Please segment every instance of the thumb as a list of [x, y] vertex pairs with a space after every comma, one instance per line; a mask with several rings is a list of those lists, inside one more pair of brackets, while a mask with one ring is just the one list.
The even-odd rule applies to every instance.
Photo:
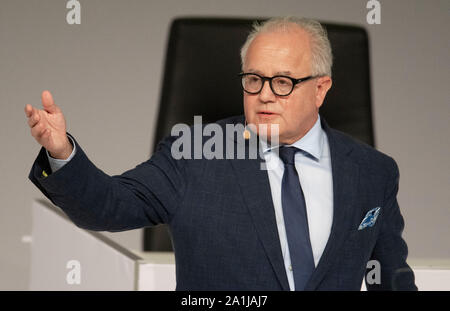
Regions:
[[42, 105], [45, 111], [51, 114], [55, 113], [60, 112], [60, 111], [59, 107], [55, 104], [53, 98], [51, 94], [48, 90], [44, 90], [41, 95]]

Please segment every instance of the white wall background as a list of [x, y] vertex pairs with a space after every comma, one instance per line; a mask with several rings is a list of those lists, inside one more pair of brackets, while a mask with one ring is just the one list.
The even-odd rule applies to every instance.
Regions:
[[[30, 135], [23, 108], [28, 103], [39, 107], [41, 90], [49, 89], [65, 113], [69, 132], [73, 134], [96, 165], [111, 175], [122, 173], [148, 158], [154, 131], [168, 28], [173, 17], [182, 15], [251, 17], [281, 15], [296, 15], [316, 18], [320, 20], [365, 25], [369, 32], [371, 48], [374, 126], [378, 149], [394, 157], [399, 164], [401, 176], [398, 200], [406, 222], [404, 237], [409, 244], [410, 258], [450, 258], [449, 165], [450, 99], [449, 54], [450, 4], [449, 0], [409, 0], [381, 1], [381, 25], [366, 25], [366, 0], [221, 0], [152, 1], [136, 0], [81, 0], [81, 25], [67, 25], [65, 0], [0, 0], [0, 144], [1, 148], [0, 177], [0, 289], [28, 289], [30, 244], [22, 243], [22, 237], [31, 233], [31, 201], [43, 196], [26, 177], [40, 147]], [[124, 246], [136, 249], [141, 249], [142, 229], [109, 235]]]

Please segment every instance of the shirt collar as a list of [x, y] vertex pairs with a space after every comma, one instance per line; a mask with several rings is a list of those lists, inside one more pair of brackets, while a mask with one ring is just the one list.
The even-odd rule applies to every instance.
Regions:
[[[301, 138], [292, 144], [286, 146], [293, 146], [302, 150], [308, 153], [313, 156], [316, 160], [320, 160], [322, 153], [324, 134], [324, 132], [321, 126], [320, 115], [319, 115], [313, 127]], [[260, 139], [261, 146], [264, 153], [268, 152], [273, 149], [280, 146], [268, 146], [266, 141]]]

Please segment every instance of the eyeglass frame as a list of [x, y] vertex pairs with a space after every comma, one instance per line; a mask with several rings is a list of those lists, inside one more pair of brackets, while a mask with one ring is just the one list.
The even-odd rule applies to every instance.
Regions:
[[[302, 78], [297, 79], [284, 75], [277, 75], [270, 77], [263, 76], [256, 73], [247, 72], [243, 72], [238, 74], [238, 75], [241, 79], [241, 85], [243, 89], [245, 92], [250, 94], [255, 95], [260, 93], [264, 87], [265, 82], [267, 81], [269, 82], [269, 86], [272, 92], [277, 96], [289, 96], [293, 91], [296, 85], [302, 82], [310, 80], [314, 78], [321, 77], [319, 76], [309, 76]], [[291, 91], [287, 94], [283, 95], [279, 95], [278, 93], [274, 91], [272, 84], [272, 80], [275, 78], [280, 78], [278, 77], [290, 79], [293, 83]], [[254, 75], [259, 77], [262, 81], [261, 87], [259, 91], [257, 92], [250, 92], [244, 89], [243, 80], [242, 78], [247, 75]]]

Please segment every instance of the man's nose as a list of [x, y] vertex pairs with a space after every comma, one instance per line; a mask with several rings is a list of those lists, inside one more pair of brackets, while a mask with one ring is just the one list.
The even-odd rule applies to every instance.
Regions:
[[263, 82], [263, 86], [259, 94], [259, 97], [262, 102], [265, 102], [274, 101], [276, 96], [273, 92], [271, 88], [270, 89], [270, 84], [268, 80], [267, 80]]

